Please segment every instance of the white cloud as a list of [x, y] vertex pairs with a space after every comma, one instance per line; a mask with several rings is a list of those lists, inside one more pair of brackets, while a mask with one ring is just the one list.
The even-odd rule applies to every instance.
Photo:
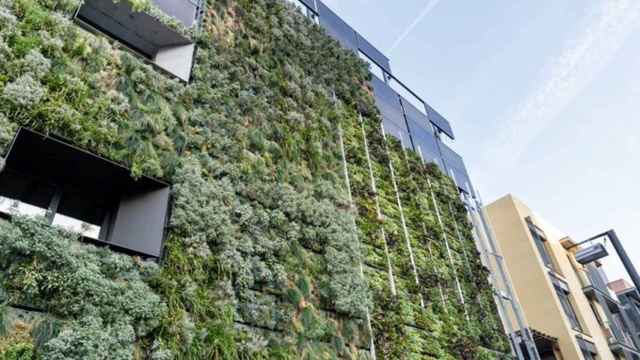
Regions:
[[486, 166], [506, 168], [512, 168], [534, 139], [555, 122], [564, 108], [576, 98], [614, 57], [632, 31], [640, 13], [640, 2], [636, 0], [602, 0], [590, 13], [585, 22], [586, 26], [563, 50], [560, 56], [549, 63], [542, 71], [542, 80], [515, 110], [512, 115], [500, 123], [501, 127], [494, 139], [490, 139], [485, 160]]
[[394, 51], [406, 38], [426, 17], [438, 4], [442, 0], [430, 0], [416, 18], [401, 34], [394, 42], [388, 51], [390, 52]]

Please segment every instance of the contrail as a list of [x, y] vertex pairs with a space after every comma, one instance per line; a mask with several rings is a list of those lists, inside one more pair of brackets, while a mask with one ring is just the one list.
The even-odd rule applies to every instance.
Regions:
[[600, 72], [611, 62], [633, 30], [640, 16], [640, 3], [636, 0], [605, 0], [597, 4], [584, 23], [588, 25], [567, 45], [562, 52], [545, 67], [542, 79], [512, 114], [501, 123], [502, 126], [492, 141], [492, 145], [486, 155], [485, 161], [493, 165], [514, 166], [520, 157], [541, 133], [553, 125], [566, 106], [576, 99], [583, 90], [588, 87]]
[[414, 21], [410, 24], [396, 40], [390, 48], [389, 51], [390, 52], [394, 51], [401, 42], [404, 41], [407, 36], [414, 30], [416, 26], [420, 24], [424, 19], [438, 4], [442, 0], [430, 0]]

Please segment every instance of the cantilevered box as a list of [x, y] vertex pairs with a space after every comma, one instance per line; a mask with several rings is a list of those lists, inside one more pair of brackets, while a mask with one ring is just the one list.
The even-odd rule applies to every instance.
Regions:
[[43, 135], [23, 127], [18, 132], [6, 154], [5, 165], [0, 174], [0, 196], [16, 204], [23, 204], [22, 208], [41, 209], [51, 224], [67, 228], [72, 228], [89, 239], [129, 253], [156, 258], [161, 256], [170, 195], [170, 184], [149, 177], [133, 178], [129, 169], [74, 146], [62, 138]]
[[[151, 15], [144, 12], [134, 11], [126, 0], [120, 0], [116, 2], [109, 0], [85, 0], [76, 15], [76, 19], [83, 25], [91, 30], [96, 30], [122, 43], [132, 50], [141, 55], [159, 68], [170, 73], [184, 81], [189, 81], [193, 62], [195, 46], [190, 38]], [[202, 9], [201, 0], [151, 0], [158, 10], [178, 21], [188, 29], [197, 26]]]

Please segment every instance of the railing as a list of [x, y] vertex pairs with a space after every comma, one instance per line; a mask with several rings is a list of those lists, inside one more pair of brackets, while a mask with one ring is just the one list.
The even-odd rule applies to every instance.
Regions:
[[607, 320], [605, 326], [607, 328], [603, 329], [608, 337], [608, 342], [612, 345], [619, 344], [623, 345], [627, 347], [635, 348], [635, 346], [632, 338], [628, 331], [624, 330], [624, 325], [620, 323], [620, 314], [612, 314], [613, 319]]
[[[593, 265], [587, 265], [583, 271], [579, 271], [578, 274], [583, 287], [591, 287], [605, 296], [605, 303], [600, 305], [607, 308], [605, 312], [607, 318], [603, 329], [608, 338], [610, 344], [618, 343], [630, 347], [634, 347], [634, 342], [620, 313], [622, 309], [616, 301], [617, 298], [609, 288], [605, 273], [604, 275], [601, 269]], [[617, 308], [614, 312], [612, 306]]]
[[591, 285], [598, 290], [605, 293], [605, 294], [610, 295], [609, 289], [608, 288], [607, 283], [604, 277], [601, 273], [599, 269], [593, 266], [587, 266], [587, 276]]

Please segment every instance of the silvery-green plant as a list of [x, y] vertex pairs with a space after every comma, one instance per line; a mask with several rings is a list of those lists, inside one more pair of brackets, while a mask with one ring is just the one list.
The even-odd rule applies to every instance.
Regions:
[[44, 344], [41, 350], [41, 356], [46, 359], [55, 360], [81, 359], [92, 360], [128, 360], [133, 359], [133, 351], [135, 336], [133, 329], [130, 325], [123, 323], [117, 323], [110, 325], [104, 323], [101, 319], [93, 317], [85, 317], [69, 325], [55, 338]]
[[32, 75], [36, 79], [41, 79], [48, 74], [51, 68], [51, 61], [44, 56], [43, 56], [41, 52], [36, 49], [33, 49], [26, 55], [22, 62], [22, 72]]
[[34, 79], [32, 75], [27, 74], [18, 78], [14, 81], [6, 85], [3, 91], [2, 96], [3, 98], [16, 105], [23, 107], [29, 107], [38, 104], [46, 94], [46, 90], [38, 80]]

